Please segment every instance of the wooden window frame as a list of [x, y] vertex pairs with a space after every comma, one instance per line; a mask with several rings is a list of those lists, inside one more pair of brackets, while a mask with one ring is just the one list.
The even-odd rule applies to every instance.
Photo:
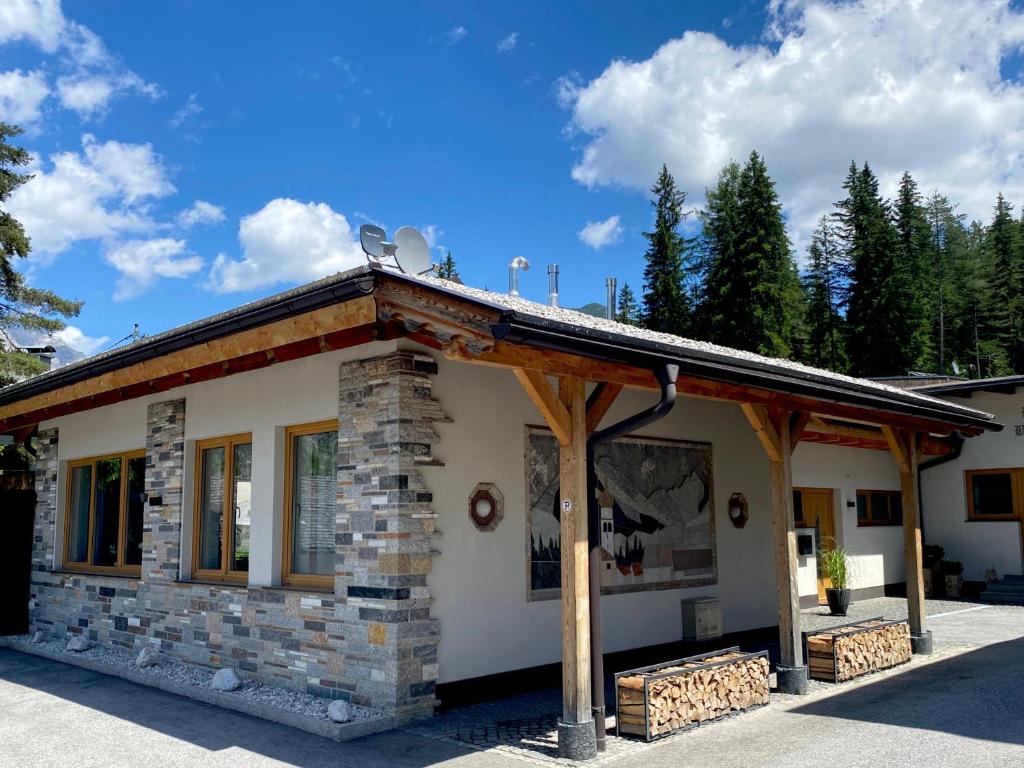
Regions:
[[[234, 485], [233, 481], [234, 461], [234, 446], [244, 444], [252, 444], [252, 433], [237, 434], [197, 440], [195, 446], [195, 472], [193, 480], [194, 492], [192, 541], [192, 579], [196, 581], [225, 583], [239, 585], [248, 585], [249, 571], [229, 570], [234, 534]], [[200, 547], [204, 517], [202, 507], [203, 483], [203, 451], [215, 448], [224, 448], [224, 498], [222, 514], [221, 568], [217, 570], [199, 568]]]
[[[66, 469], [64, 513], [64, 549], [62, 555], [62, 570], [98, 575], [106, 575], [141, 578], [141, 565], [131, 565], [124, 562], [127, 539], [127, 508], [128, 478], [127, 463], [131, 460], [147, 457], [145, 449], [137, 449], [67, 461]], [[96, 465], [100, 462], [119, 458], [121, 462], [119, 499], [118, 540], [116, 564], [112, 566], [93, 565], [94, 543]], [[67, 560], [70, 551], [74, 470], [90, 466], [89, 502], [86, 562], [74, 562]]]
[[[868, 518], [863, 520], [859, 517], [859, 510], [857, 517], [857, 527], [903, 527], [902, 493], [900, 490], [888, 489], [857, 489], [855, 493], [856, 498], [864, 494], [867, 499], [867, 506]], [[881, 520], [875, 520], [872, 516], [872, 494], [885, 494], [890, 497], [894, 496], [900, 499], [901, 511], [901, 519], [897, 521], [891, 519]]]
[[336, 418], [321, 421], [291, 426], [285, 429], [285, 450], [283, 494], [283, 544], [281, 582], [284, 586], [334, 592], [335, 575], [302, 574], [292, 572], [293, 516], [294, 438], [302, 436], [332, 431], [338, 433], [339, 423]]
[[[965, 470], [965, 491], [967, 511], [967, 521], [992, 522], [1007, 522], [1024, 521], [1024, 468], [986, 468]], [[1013, 510], [1011, 514], [994, 515], [976, 514], [974, 507], [974, 497], [972, 485], [973, 476], [984, 475], [1007, 474], [1011, 475], [1011, 499]]]

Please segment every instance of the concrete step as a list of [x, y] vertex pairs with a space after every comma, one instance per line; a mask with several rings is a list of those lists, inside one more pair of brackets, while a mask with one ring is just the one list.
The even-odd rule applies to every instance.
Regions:
[[987, 585], [985, 592], [1003, 593], [1012, 594], [1019, 594], [1024, 595], [1024, 582], [1009, 582], [997, 581]]
[[980, 594], [979, 598], [982, 602], [990, 604], [1015, 605], [1019, 605], [1024, 606], [1024, 594], [1020, 593], [1007, 593], [989, 592], [987, 591]]

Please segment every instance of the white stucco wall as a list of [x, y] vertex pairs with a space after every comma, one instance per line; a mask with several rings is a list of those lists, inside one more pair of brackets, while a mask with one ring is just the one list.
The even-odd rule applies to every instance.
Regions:
[[[858, 527], [856, 506], [848, 506], [849, 501], [856, 502], [856, 490], [900, 490], [899, 470], [889, 452], [810, 443], [798, 444], [793, 457], [794, 487], [832, 488], [837, 540], [851, 555], [851, 588], [855, 590], [903, 582], [905, 578], [903, 547], [903, 530], [901, 526], [882, 526]], [[800, 569], [803, 575], [800, 581], [801, 596], [816, 593], [815, 558], [801, 558]]]
[[999, 575], [1022, 574], [1021, 527], [1019, 522], [991, 521], [968, 521], [965, 471], [973, 469], [1024, 467], [1024, 437], [1017, 437], [1015, 426], [1024, 423], [1024, 388], [1017, 388], [1015, 395], [981, 392], [973, 394], [968, 401], [958, 397], [952, 401], [995, 414], [997, 422], [1006, 425], [1004, 431], [984, 434], [966, 441], [960, 459], [923, 472], [921, 489], [924, 508], [924, 529], [926, 543], [941, 545], [945, 550], [946, 559], [961, 561], [964, 565], [964, 579], [983, 581], [986, 569], [994, 567]]
[[[183, 491], [182, 576], [191, 573], [191, 515], [194, 446], [197, 440], [246, 432], [252, 432], [252, 498], [249, 584], [262, 585], [280, 584], [281, 559], [284, 427], [338, 417], [338, 367], [342, 361], [375, 356], [395, 349], [395, 343], [387, 342], [318, 355], [224, 378], [192, 385], [43, 422], [41, 428], [59, 428], [58, 455], [61, 479], [58, 488], [56, 531], [63, 531], [64, 469], [68, 460], [145, 447], [147, 406], [153, 402], [186, 398], [186, 478]], [[55, 566], [60, 567], [62, 536], [56, 536]]]
[[[435, 613], [443, 622], [439, 656], [442, 682], [560, 661], [560, 602], [527, 600], [526, 483], [524, 461], [524, 425], [544, 422], [509, 371], [442, 361], [433, 390], [454, 422], [437, 426], [442, 438], [434, 453], [446, 463], [444, 469], [425, 469], [443, 534], [430, 577]], [[613, 651], [677, 640], [681, 637], [680, 599], [711, 594], [721, 599], [724, 632], [774, 625], [777, 621], [771, 526], [768, 461], [738, 406], [683, 397], [665, 420], [640, 431], [641, 435], [712, 443], [718, 574], [718, 585], [690, 589], [609, 595], [602, 598], [605, 650]], [[478, 482], [495, 482], [505, 497], [505, 518], [494, 532], [479, 532], [468, 518], [468, 495]], [[625, 391], [605, 418], [608, 425], [657, 402], [657, 394]], [[727, 500], [737, 490], [749, 501], [750, 519], [745, 528], [737, 529], [727, 520]]]

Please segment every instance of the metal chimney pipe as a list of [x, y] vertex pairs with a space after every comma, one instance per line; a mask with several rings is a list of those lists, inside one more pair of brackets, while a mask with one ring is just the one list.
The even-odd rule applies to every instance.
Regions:
[[548, 302], [549, 306], [558, 307], [559, 305], [558, 295], [559, 291], [559, 268], [557, 264], [549, 264], [547, 270], [549, 281]]
[[615, 320], [617, 312], [617, 279], [614, 277], [608, 277], [606, 280], [606, 315], [608, 320]]
[[508, 264], [509, 276], [509, 290], [508, 292], [510, 296], [519, 296], [519, 270], [525, 270], [529, 269], [529, 261], [525, 258], [521, 256], [517, 256]]

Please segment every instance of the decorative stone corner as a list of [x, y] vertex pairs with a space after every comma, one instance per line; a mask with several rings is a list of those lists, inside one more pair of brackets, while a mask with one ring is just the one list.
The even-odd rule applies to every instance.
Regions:
[[495, 484], [486, 482], [476, 484], [470, 495], [469, 502], [469, 515], [470, 519], [480, 532], [487, 532], [495, 530], [502, 520], [504, 515], [504, 496]]
[[432, 424], [448, 420], [440, 406], [433, 398], [431, 377], [437, 373], [436, 363], [429, 357], [401, 351], [376, 358], [340, 364], [339, 378], [338, 499], [336, 595], [338, 616], [345, 624], [346, 649], [344, 676], [353, 691], [352, 702], [382, 710], [402, 720], [431, 714], [436, 704], [437, 653], [440, 625], [430, 614], [431, 600], [427, 580], [434, 548], [436, 514], [432, 511], [432, 495], [421, 477], [420, 467], [442, 465], [432, 455], [439, 438]]
[[36, 505], [32, 554], [32, 572], [49, 571], [53, 565], [54, 557], [58, 472], [58, 430], [54, 428], [38, 432], [36, 444], [36, 455], [32, 466], [35, 477]]

